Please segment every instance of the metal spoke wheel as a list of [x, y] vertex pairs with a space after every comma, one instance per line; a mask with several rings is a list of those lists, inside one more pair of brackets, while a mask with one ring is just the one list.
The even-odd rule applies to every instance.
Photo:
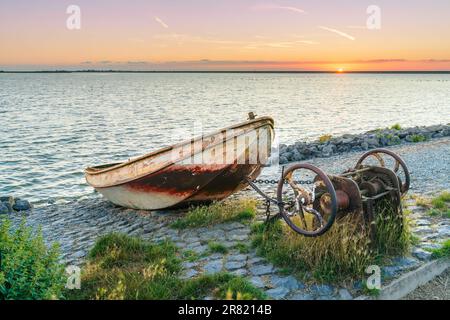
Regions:
[[[311, 237], [319, 236], [326, 232], [333, 224], [338, 210], [336, 193], [332, 183], [326, 174], [318, 168], [309, 164], [298, 164], [289, 167], [284, 173], [278, 184], [277, 197], [280, 214], [289, 226], [295, 231], [300, 234]], [[326, 210], [316, 200], [320, 199], [323, 195], [327, 198], [327, 203]], [[310, 180], [297, 180], [299, 177], [308, 179]]]
[[371, 165], [370, 161], [379, 162], [375, 164], [389, 169], [390, 169], [397, 175], [399, 182], [401, 195], [403, 195], [409, 190], [410, 184], [410, 174], [405, 162], [400, 156], [389, 150], [380, 148], [371, 150], [362, 155], [355, 166], [355, 169], [360, 169], [367, 165]]

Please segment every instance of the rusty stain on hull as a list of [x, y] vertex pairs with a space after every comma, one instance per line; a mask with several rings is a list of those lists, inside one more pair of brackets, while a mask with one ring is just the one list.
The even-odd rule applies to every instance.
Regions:
[[[87, 182], [95, 188], [113, 203], [130, 208], [153, 210], [185, 205], [193, 203], [220, 200], [245, 187], [245, 177], [256, 178], [259, 174], [262, 166], [267, 160], [270, 155], [270, 149], [273, 136], [273, 120], [267, 116], [245, 122], [213, 133], [201, 139], [201, 153], [208, 153], [208, 159], [213, 163], [192, 164], [184, 163], [185, 155], [181, 152], [177, 153], [178, 158], [173, 159], [173, 155], [168, 155], [177, 146], [180, 150], [187, 149], [191, 150], [198, 139], [189, 140], [175, 146], [162, 149], [132, 160], [122, 163], [92, 167], [85, 170]], [[256, 140], [252, 142], [245, 141], [245, 146], [242, 151], [235, 153], [232, 163], [222, 164], [225, 157], [225, 148], [220, 148], [230, 141], [233, 141], [232, 148], [236, 149], [236, 139], [252, 131], [256, 132]], [[263, 140], [264, 135], [268, 136], [265, 142], [269, 144], [267, 152], [257, 155], [257, 162], [253, 163], [249, 160], [257, 150], [259, 142]], [[224, 138], [224, 130], [231, 129], [236, 130], [236, 135]], [[241, 163], [239, 159], [245, 159]]]

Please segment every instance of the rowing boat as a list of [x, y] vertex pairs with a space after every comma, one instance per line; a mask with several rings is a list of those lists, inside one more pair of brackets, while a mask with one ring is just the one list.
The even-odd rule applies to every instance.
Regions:
[[246, 178], [254, 179], [259, 175], [263, 166], [269, 161], [274, 133], [274, 120], [269, 117], [255, 117], [251, 114], [247, 121], [225, 128], [209, 134], [187, 140], [171, 146], [122, 162], [89, 167], [85, 169], [86, 181], [107, 199], [117, 205], [129, 208], [149, 210], [153, 210], [177, 207], [223, 199], [247, 186]]

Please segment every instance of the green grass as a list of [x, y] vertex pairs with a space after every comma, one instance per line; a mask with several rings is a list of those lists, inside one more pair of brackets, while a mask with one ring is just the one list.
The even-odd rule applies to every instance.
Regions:
[[181, 288], [180, 294], [180, 298], [185, 299], [198, 299], [198, 297], [203, 297], [210, 293], [212, 293], [217, 299], [240, 300], [266, 299], [267, 297], [263, 291], [255, 287], [247, 280], [241, 277], [237, 277], [227, 273], [218, 273], [211, 275], [204, 275], [186, 282]]
[[426, 141], [427, 139], [424, 135], [420, 134], [415, 134], [411, 136], [411, 141], [415, 143], [422, 142]]
[[431, 203], [435, 209], [443, 209], [449, 206], [450, 204], [450, 192], [444, 191], [446, 192], [443, 192], [438, 196], [432, 199]]
[[[379, 218], [374, 222], [377, 226], [377, 232], [373, 235], [355, 218], [348, 216], [336, 221], [330, 230], [320, 237], [311, 238], [300, 236], [289, 228], [281, 219], [268, 224], [259, 223], [252, 226], [252, 241], [259, 255], [263, 256], [279, 267], [285, 268], [300, 277], [309, 274], [316, 280], [331, 282], [340, 282], [362, 277], [365, 273], [365, 268], [370, 265], [380, 263], [391, 256], [406, 253], [412, 240], [408, 228], [400, 228], [396, 218], [386, 218], [392, 215], [392, 212], [384, 202], [377, 210], [384, 215], [383, 219]], [[407, 226], [404, 215], [401, 219], [401, 223]]]
[[432, 252], [432, 257], [435, 258], [450, 258], [450, 239], [444, 242], [442, 247], [438, 249], [433, 249]]
[[250, 252], [250, 246], [244, 243], [237, 243], [233, 248], [238, 250], [240, 254], [245, 254]]
[[393, 125], [392, 124], [391, 129], [396, 130], [401, 130], [402, 128], [400, 124], [397, 123]]
[[253, 229], [253, 242], [258, 254], [263, 256], [281, 268], [290, 268], [296, 274], [310, 273], [318, 281], [337, 281], [344, 280], [356, 274], [363, 274], [365, 268], [371, 260], [370, 252], [367, 248], [369, 244], [366, 236], [357, 231], [355, 226], [349, 221], [336, 222], [332, 228], [321, 237], [307, 238], [299, 235], [287, 227], [283, 221], [279, 220], [269, 224], [258, 224]]
[[171, 224], [172, 228], [178, 229], [195, 228], [209, 226], [216, 224], [237, 221], [245, 221], [252, 220], [255, 216], [257, 208], [257, 201], [252, 199], [240, 199], [238, 200], [227, 200], [219, 202], [215, 202], [210, 205], [200, 206], [192, 208], [186, 215], [186, 216], [177, 220]]
[[443, 217], [449, 219], [450, 219], [450, 209], [447, 208], [446, 210], [441, 210], [433, 208], [426, 213], [432, 217]]
[[200, 259], [200, 255], [196, 252], [192, 250], [186, 250], [182, 252], [183, 260], [190, 262], [192, 262], [196, 261]]
[[320, 136], [318, 140], [320, 143], [324, 143], [330, 141], [332, 137], [333, 136], [329, 134], [325, 134], [325, 135]]
[[377, 203], [375, 209], [376, 214], [375, 225], [376, 232], [375, 233], [371, 244], [373, 249], [380, 257], [387, 256], [403, 255], [407, 252], [412, 242], [412, 235], [409, 229], [409, 225], [406, 218], [406, 212], [401, 216], [395, 215], [392, 207], [388, 201], [382, 201]]
[[226, 254], [228, 251], [227, 246], [226, 248], [223, 244], [216, 242], [210, 242], [208, 243], [209, 251], [212, 253], [219, 253]]
[[363, 287], [363, 292], [364, 294], [375, 298], [379, 296], [381, 291], [380, 289], [373, 288], [369, 289], [366, 282], [364, 282]]
[[383, 138], [387, 140], [388, 141], [388, 145], [397, 145], [401, 143], [401, 139], [396, 135], [388, 133], [389, 134], [381, 133], [381, 132], [376, 134], [377, 138], [381, 139]]
[[427, 213], [431, 216], [437, 217], [437, 216], [441, 217], [450, 218], [450, 192], [444, 191], [439, 195], [428, 201], [428, 208], [430, 208], [431, 209]]
[[109, 234], [99, 239], [90, 253], [82, 273], [81, 290], [67, 290], [67, 297], [71, 299], [111, 299], [115, 300], [154, 299], [201, 299], [208, 295], [220, 299], [230, 298], [239, 299], [262, 299], [266, 298], [265, 294], [260, 290], [256, 288], [243, 278], [225, 273], [210, 275], [202, 275], [192, 279], [184, 280], [180, 278], [182, 255], [173, 244], [167, 242], [156, 244], [146, 242], [140, 239], [118, 234]]

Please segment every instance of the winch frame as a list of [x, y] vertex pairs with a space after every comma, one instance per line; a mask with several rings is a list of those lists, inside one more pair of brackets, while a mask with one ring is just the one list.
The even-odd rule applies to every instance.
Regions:
[[[376, 204], [383, 199], [389, 201], [392, 205], [394, 215], [399, 216], [403, 215], [401, 200], [408, 190], [410, 185], [410, 176], [409, 171], [403, 159], [395, 153], [386, 149], [374, 149], [363, 154], [353, 169], [350, 169], [339, 175], [328, 175], [318, 168], [310, 164], [304, 163], [283, 167], [281, 177], [277, 183], [277, 198], [272, 198], [258, 187], [255, 180], [247, 179], [247, 183], [260, 195], [265, 199], [267, 221], [283, 218], [290, 228], [299, 234], [309, 237], [314, 237], [322, 235], [330, 229], [335, 220], [350, 215], [363, 218], [364, 224], [373, 235], [376, 231], [374, 221], [377, 214], [375, 208]], [[316, 175], [313, 180], [293, 180], [294, 171], [305, 170], [312, 172]], [[293, 190], [294, 199], [285, 199], [285, 186], [289, 186]], [[383, 155], [394, 159], [394, 169], [387, 168]], [[363, 164], [369, 158], [375, 158], [380, 165], [373, 165]], [[271, 217], [270, 210], [271, 203], [278, 207], [278, 213]], [[312, 215], [309, 224], [305, 217], [305, 213]], [[303, 184], [313, 185], [312, 190], [308, 187], [304, 187]], [[399, 176], [400, 168], [404, 175], [403, 179]], [[402, 224], [402, 219], [397, 220]]]

